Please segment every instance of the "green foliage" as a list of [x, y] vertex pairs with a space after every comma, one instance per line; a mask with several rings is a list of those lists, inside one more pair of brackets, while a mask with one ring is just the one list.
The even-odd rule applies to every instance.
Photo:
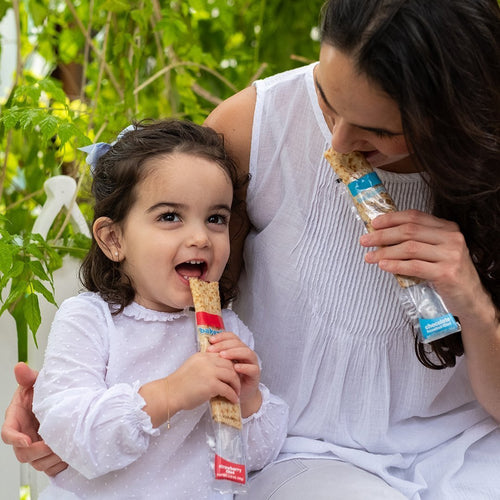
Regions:
[[[1, 103], [0, 124], [0, 214], [0, 272], [1, 314], [9, 312], [16, 320], [20, 360], [26, 358], [29, 331], [34, 337], [40, 323], [39, 295], [54, 304], [53, 273], [61, 264], [65, 253], [83, 257], [90, 241], [74, 232], [65, 213], [60, 214], [46, 240], [30, 232], [37, 214], [46, 197], [43, 187], [45, 180], [55, 175], [70, 175], [77, 180], [79, 188], [77, 201], [88, 221], [92, 220], [92, 207], [89, 198], [90, 179], [83, 157], [77, 148], [97, 140], [110, 141], [133, 120], [179, 117], [201, 123], [215, 105], [260, 77], [297, 66], [316, 59], [320, 44], [309, 35], [318, 22], [322, 0], [287, 2], [283, 0], [199, 0], [162, 2], [155, 0], [27, 0], [23, 2], [0, 0], [0, 18], [13, 8], [20, 37], [17, 44], [17, 66], [11, 91]], [[34, 73], [34, 55], [42, 56], [46, 68], [41, 75]]]

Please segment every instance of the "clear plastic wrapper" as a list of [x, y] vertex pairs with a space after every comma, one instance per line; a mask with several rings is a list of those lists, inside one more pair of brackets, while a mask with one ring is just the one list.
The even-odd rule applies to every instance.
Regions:
[[428, 343], [456, 332], [460, 331], [460, 326], [451, 313], [447, 309], [440, 296], [429, 283], [424, 281], [405, 287], [401, 287], [400, 297], [407, 312], [418, 329], [419, 335], [419, 340], [423, 343]]
[[212, 452], [212, 459], [211, 464], [214, 475], [213, 490], [226, 494], [241, 494], [247, 491], [246, 486], [247, 476], [245, 464], [245, 453], [241, 430], [226, 424], [221, 423], [212, 419], [212, 432], [207, 432], [207, 441]]
[[[394, 202], [386, 190], [380, 179], [361, 153], [340, 154], [330, 149], [324, 154], [332, 168], [347, 188], [357, 212], [368, 232], [374, 232], [371, 221], [379, 215], [397, 210]], [[425, 281], [412, 277], [395, 275], [400, 287], [400, 298], [419, 335], [419, 342], [428, 343], [461, 330], [460, 325], [446, 307], [442, 299], [433, 287]]]
[[[212, 461], [211, 465], [214, 475], [213, 489], [224, 494], [230, 494], [245, 493], [247, 478], [245, 450], [242, 432], [242, 423], [240, 406], [220, 397], [210, 399], [210, 409], [212, 425], [212, 432], [207, 432], [207, 441], [212, 451]], [[220, 301], [217, 282], [205, 282], [198, 279], [190, 278], [190, 284], [196, 315], [196, 325], [199, 348], [203, 353], [209, 344], [208, 337], [224, 331], [224, 326], [221, 314]]]

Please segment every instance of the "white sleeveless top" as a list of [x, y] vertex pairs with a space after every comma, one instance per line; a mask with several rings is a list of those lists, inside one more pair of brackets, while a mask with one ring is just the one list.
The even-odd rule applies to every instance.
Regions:
[[[398, 286], [394, 277], [363, 261], [364, 250], [358, 241], [365, 228], [354, 212], [349, 197], [322, 155], [330, 145], [331, 135], [318, 104], [313, 79], [313, 64], [256, 82], [257, 96], [251, 148], [248, 211], [253, 228], [246, 241], [244, 256], [246, 269], [240, 282], [240, 299], [234, 308], [254, 333], [256, 350], [263, 362], [262, 382], [290, 405], [289, 435], [280, 456], [323, 456], [342, 459], [376, 473], [410, 498], [463, 498], [455, 489], [461, 475], [465, 484], [483, 482], [481, 498], [500, 498], [500, 435], [497, 424], [477, 403], [469, 383], [464, 358], [458, 358], [456, 368], [437, 371], [426, 368], [417, 360], [410, 324], [398, 300]], [[414, 208], [429, 211], [430, 193], [420, 174], [396, 174], [376, 169], [400, 209]], [[474, 467], [464, 461], [468, 451], [479, 451], [484, 460], [476, 459]]]

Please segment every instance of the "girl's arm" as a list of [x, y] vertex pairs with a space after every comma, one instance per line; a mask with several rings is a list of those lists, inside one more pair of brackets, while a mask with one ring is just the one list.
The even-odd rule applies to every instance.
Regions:
[[471, 259], [465, 240], [456, 224], [415, 210], [408, 210], [382, 215], [373, 221], [374, 233], [362, 235], [360, 242], [364, 246], [378, 248], [366, 254], [366, 262], [377, 264], [382, 269], [392, 273], [419, 277], [432, 283], [443, 299], [451, 313], [459, 318], [462, 328], [462, 336], [470, 380], [477, 399], [496, 420], [500, 421], [500, 313], [496, 308], [489, 294], [482, 284]]
[[[144, 410], [145, 401], [138, 392], [142, 383], [131, 376], [131, 383], [115, 383], [108, 386], [106, 381], [109, 359], [108, 335], [104, 334], [107, 328], [113, 327], [109, 312], [103, 312], [104, 307], [97, 307], [77, 297], [64, 302], [57, 312], [50, 334], [43, 367], [35, 385], [33, 409], [40, 422], [39, 433], [51, 449], [73, 468], [89, 479], [98, 477], [111, 471], [121, 469], [132, 463], [144, 454], [148, 447], [152, 436], [157, 436], [160, 432], [153, 427], [150, 417]], [[170, 449], [174, 452], [189, 434], [205, 412], [205, 408], [198, 408], [186, 415], [182, 426], [176, 426], [175, 432], [166, 432], [164, 437], [166, 459]]]

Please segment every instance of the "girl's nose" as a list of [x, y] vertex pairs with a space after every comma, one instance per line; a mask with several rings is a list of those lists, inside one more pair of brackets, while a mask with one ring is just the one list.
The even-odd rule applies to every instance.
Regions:
[[189, 246], [195, 246], [201, 248], [206, 247], [210, 245], [210, 240], [206, 226], [201, 224], [192, 227], [188, 236], [187, 241]]

